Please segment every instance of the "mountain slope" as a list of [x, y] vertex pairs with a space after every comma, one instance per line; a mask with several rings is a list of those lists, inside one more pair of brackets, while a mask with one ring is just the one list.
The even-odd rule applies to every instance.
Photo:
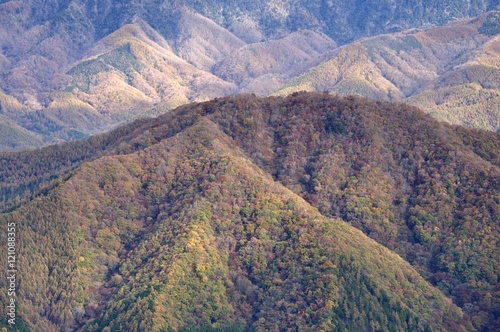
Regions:
[[[208, 73], [194, 67], [175, 55], [170, 49], [165, 49], [155, 42], [149, 39], [138, 25], [126, 25], [98, 43], [95, 50], [90, 50], [88, 57], [67, 72], [73, 77], [71, 85], [66, 89], [71, 91], [80, 99], [91, 104], [100, 112], [115, 113], [117, 117], [122, 118], [129, 113], [136, 114], [149, 106], [162, 100], [168, 101], [170, 105], [175, 106], [195, 100], [206, 100], [235, 91], [236, 87]], [[109, 50], [100, 53], [102, 48]], [[75, 92], [76, 87], [79, 91]]]
[[8, 119], [0, 117], [0, 151], [9, 150], [21, 150], [41, 146], [42, 144], [41, 140], [30, 132]]
[[497, 131], [500, 129], [499, 92], [500, 85], [498, 78], [500, 74], [500, 12], [493, 12], [484, 17], [478, 32], [493, 37], [472, 53], [467, 55], [450, 70], [446, 72], [424, 89], [412, 97], [408, 98], [408, 102], [423, 108], [438, 119], [457, 124]]
[[[420, 273], [437, 284], [459, 304], [465, 307], [479, 329], [489, 326], [498, 326], [498, 300], [488, 302], [498, 286], [498, 266], [499, 199], [500, 178], [498, 159], [499, 135], [482, 135], [483, 143], [478, 144], [480, 132], [459, 136], [453, 128], [432, 121], [416, 110], [404, 105], [369, 102], [358, 98], [338, 99], [323, 95], [296, 94], [284, 102], [280, 99], [269, 99], [262, 103], [250, 97], [246, 100], [234, 101], [234, 105], [211, 103], [205, 108], [237, 113], [229, 120], [223, 115], [214, 115], [252, 159], [281, 182], [315, 206], [325, 215], [344, 219], [381, 243], [394, 250], [417, 267]], [[475, 149], [464, 146], [463, 139], [468, 141]], [[478, 136], [477, 141], [467, 135]], [[482, 234], [483, 227], [489, 230]]]
[[234, 82], [239, 87], [240, 91], [245, 91], [255, 93], [259, 95], [269, 95], [284, 84], [289, 79], [323, 61], [323, 55], [336, 47], [336, 43], [326, 36], [315, 32], [306, 30], [290, 34], [284, 38], [260, 43], [256, 43], [240, 48], [225, 58], [217, 64], [213, 71], [215, 75], [227, 81]]
[[[35, 151], [2, 155], [2, 201], [21, 204], [16, 195], [46, 195], [28, 202], [4, 218], [13, 218], [26, 227], [26, 220], [45, 218], [44, 229], [51, 230], [51, 220], [65, 220], [59, 225], [79, 240], [56, 244], [72, 257], [66, 265], [55, 258], [51, 266], [80, 266], [75, 278], [89, 290], [79, 294], [77, 307], [72, 289], [53, 315], [44, 317], [57, 324], [79, 324], [94, 316], [96, 325], [118, 324], [139, 313], [162, 317], [170, 312], [169, 304], [186, 308], [166, 320], [179, 325], [209, 322], [207, 315], [195, 322], [184, 311], [208, 312], [229, 324], [265, 324], [253, 320], [255, 306], [269, 305], [261, 310], [277, 310], [267, 298], [269, 293], [252, 292], [255, 279], [271, 287], [276, 281], [254, 271], [279, 261], [271, 247], [262, 246], [262, 256], [240, 258], [252, 250], [238, 251], [254, 236], [257, 240], [288, 239], [303, 222], [309, 221], [312, 238], [322, 238], [321, 233], [331, 233], [338, 245], [342, 236], [324, 225], [343, 225], [334, 220], [342, 219], [408, 260], [421, 276], [438, 287], [462, 308], [467, 329], [493, 331], [499, 326], [498, 265], [500, 154], [500, 136], [496, 133], [449, 126], [436, 121], [408, 105], [370, 101], [356, 97], [341, 98], [323, 94], [299, 93], [286, 98], [258, 98], [249, 95], [227, 98], [181, 107], [156, 119], [142, 119], [117, 131], [88, 140]], [[179, 303], [169, 302], [167, 294], [198, 285], [180, 278], [181, 274], [211, 281], [209, 290], [186, 294], [199, 297], [199, 306], [186, 299]], [[247, 266], [256, 263], [239, 282], [225, 273], [227, 266]], [[311, 251], [317, 246], [321, 256], [339, 257], [335, 247], [321, 246], [314, 240], [308, 244]], [[366, 299], [369, 308], [384, 307], [378, 300], [366, 298], [362, 290], [372, 282], [356, 278], [366, 284], [353, 292]], [[388, 275], [375, 283], [382, 294], [389, 280], [401, 278], [389, 271]], [[413, 291], [391, 291], [394, 306], [403, 297], [412, 298]], [[372, 255], [365, 253], [359, 264], [369, 266], [364, 272], [380, 271], [371, 264]], [[354, 319], [337, 312], [330, 318], [337, 325]], [[228, 246], [237, 250], [233, 256], [217, 251]], [[173, 276], [168, 287], [156, 273]], [[50, 177], [41, 176], [40, 168], [51, 166]], [[347, 301], [348, 312], [356, 312], [356, 301]], [[167, 225], [181, 225], [186, 231], [173, 232]], [[326, 316], [312, 315], [310, 320], [328, 322]], [[300, 281], [313, 271], [297, 270]], [[206, 308], [203, 302], [216, 300], [219, 306]], [[232, 296], [252, 303], [235, 305]], [[417, 309], [420, 323], [429, 314]], [[302, 242], [287, 242], [293, 252]], [[279, 215], [284, 224], [268, 224]], [[372, 248], [364, 239], [358, 248]], [[162, 319], [144, 318], [145, 325]], [[356, 232], [347, 239], [365, 238]], [[230, 290], [239, 283], [242, 289], [235, 293]], [[145, 281], [154, 288], [137, 287]], [[297, 210], [297, 219], [285, 217]], [[197, 271], [194, 256], [202, 260]], [[220, 238], [232, 234], [239, 240]], [[386, 313], [379, 319], [392, 321]], [[351, 232], [347, 226], [341, 226], [342, 232]], [[79, 167], [86, 159], [95, 161]], [[294, 283], [279, 283], [283, 288]], [[191, 242], [200, 244], [188, 249]], [[46, 158], [54, 158], [48, 166]]]
[[211, 71], [212, 67], [232, 53], [247, 44], [225, 29], [214, 22], [199, 14], [181, 10], [178, 25], [179, 34], [175, 37], [175, 45], [178, 55], [192, 64], [197, 68], [207, 71]]
[[[190, 128], [171, 138], [133, 154], [103, 158], [79, 168], [68, 181], [47, 195], [6, 216], [4, 222], [17, 222], [22, 270], [19, 292], [20, 316], [32, 327], [54, 330], [72, 329], [90, 319], [83, 330], [125, 329], [131, 331], [233, 326], [266, 330], [276, 328], [345, 329], [384, 326], [392, 329], [409, 330], [440, 328], [456, 329], [460, 312], [435, 289], [431, 287], [403, 260], [343, 222], [325, 218], [301, 199], [274, 181], [239, 152], [232, 141], [208, 120], [202, 120]], [[45, 247], [43, 257], [38, 257], [40, 243]], [[42, 315], [37, 308], [48, 308]], [[364, 318], [355, 312], [368, 314]], [[78, 201], [72, 198], [78, 192]]]

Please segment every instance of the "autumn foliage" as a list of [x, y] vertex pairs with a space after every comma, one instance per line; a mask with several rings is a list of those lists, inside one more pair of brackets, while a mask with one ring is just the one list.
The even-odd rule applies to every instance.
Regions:
[[27, 152], [2, 154], [1, 195], [6, 213], [0, 216], [2, 223], [16, 222], [19, 229], [19, 254], [23, 268], [19, 285], [21, 318], [33, 329], [102, 331], [239, 330], [355, 330], [380, 331], [466, 330], [493, 331], [500, 327], [499, 258], [498, 248], [500, 205], [499, 134], [441, 124], [412, 106], [353, 97], [340, 98], [324, 93], [296, 93], [288, 97], [258, 98], [252, 95], [235, 96], [181, 107], [156, 119], [141, 120], [110, 133], [86, 140]]

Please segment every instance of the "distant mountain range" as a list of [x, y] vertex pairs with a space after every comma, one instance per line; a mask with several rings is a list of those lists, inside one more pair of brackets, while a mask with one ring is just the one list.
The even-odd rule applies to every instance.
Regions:
[[[288, 97], [258, 98], [249, 94], [180, 107], [155, 119], [140, 119], [111, 132], [83, 140], [30, 151], [3, 153], [0, 159], [0, 202], [4, 213], [0, 215], [0, 238], [5, 238], [9, 223], [16, 223], [18, 265], [17, 310], [20, 331], [275, 331], [285, 330], [372, 331], [497, 331], [500, 326], [499, 262], [500, 134], [443, 124], [411, 106], [356, 97], [341, 98], [324, 93], [296, 93]], [[0, 279], [0, 300], [8, 301], [6, 279]], [[6, 266], [7, 255], [0, 255], [0, 265]]]
[[336, 49], [327, 61], [286, 83], [277, 93], [282, 94], [303, 90], [328, 91], [342, 95], [357, 94], [376, 99], [404, 101], [419, 107], [430, 113], [438, 119], [457, 124], [496, 131], [500, 128], [500, 12], [494, 12], [475, 19], [458, 21], [443, 27], [439, 27], [423, 31], [415, 30], [367, 38]]
[[[495, 131], [499, 129], [498, 77], [499, 63], [498, 59], [500, 22], [498, 1], [395, 2], [345, 1], [236, 1], [111, 1], [56, 0], [40, 2], [30, 1], [0, 1], [0, 150], [21, 149], [78, 138], [105, 131], [141, 115], [156, 115], [182, 104], [248, 91], [259, 95], [282, 94], [303, 89], [362, 95], [381, 99], [404, 100], [420, 107], [442, 120]], [[443, 27], [436, 27], [450, 21], [455, 22]]]

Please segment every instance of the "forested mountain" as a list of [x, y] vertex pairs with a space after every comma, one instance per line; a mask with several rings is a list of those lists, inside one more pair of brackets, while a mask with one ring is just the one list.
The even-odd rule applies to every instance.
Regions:
[[[33, 330], [133, 331], [190, 330], [263, 330], [298, 329], [346, 331], [425, 331], [496, 331], [500, 328], [499, 260], [500, 134], [489, 131], [474, 130], [442, 124], [412, 106], [353, 97], [342, 98], [323, 93], [296, 93], [289, 97], [259, 98], [248, 94], [180, 107], [155, 119], [142, 119], [107, 134], [47, 148], [1, 155], [1, 195], [7, 211], [0, 217], [2, 226], [15, 221], [19, 236], [19, 318]], [[0, 280], [2, 303], [6, 297], [4, 280]]]
[[[497, 130], [498, 92], [495, 79], [498, 69], [498, 12], [481, 16], [467, 27], [459, 22], [456, 33], [452, 27], [436, 30], [431, 28], [462, 18], [474, 17], [499, 8], [498, 1], [285, 1], [270, 0], [260, 1], [137, 1], [52, 0], [48, 1], [0, 1], [0, 150], [21, 149], [83, 137], [108, 130], [145, 112], [171, 109], [182, 104], [243, 92], [265, 95], [305, 87], [314, 89], [318, 84], [303, 81], [327, 79], [322, 86], [341, 93], [357, 93], [391, 99], [405, 98], [442, 119], [470, 126]], [[358, 42], [359, 38], [388, 33], [392, 35]], [[346, 75], [339, 78], [334, 65], [346, 67]], [[408, 29], [432, 29], [412, 36]], [[350, 64], [341, 55], [348, 51], [359, 59], [349, 58]], [[349, 69], [353, 64], [360, 68], [354, 78]], [[337, 46], [355, 43], [340, 50]]]

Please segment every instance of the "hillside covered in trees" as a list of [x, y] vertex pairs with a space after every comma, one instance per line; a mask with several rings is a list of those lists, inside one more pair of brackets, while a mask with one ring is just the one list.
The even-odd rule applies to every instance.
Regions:
[[[500, 172], [500, 134], [442, 124], [412, 106], [353, 97], [337, 97], [324, 93], [296, 93], [289, 97], [258, 98], [252, 95], [235, 96], [181, 107], [157, 118], [142, 119], [107, 134], [80, 141], [25, 152], [0, 154], [0, 199], [2, 203], [1, 228], [15, 221], [19, 236], [19, 317], [32, 330], [116, 331], [244, 330], [421, 331], [498, 331], [500, 324], [499, 260]], [[5, 280], [0, 280], [1, 298], [5, 304]]]

